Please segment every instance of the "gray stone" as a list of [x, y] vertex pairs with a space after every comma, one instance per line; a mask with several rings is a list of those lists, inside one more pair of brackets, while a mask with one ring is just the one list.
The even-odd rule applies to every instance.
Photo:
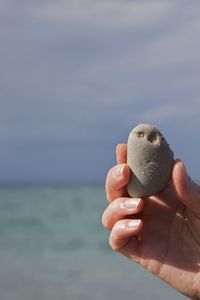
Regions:
[[127, 148], [127, 163], [131, 170], [131, 177], [130, 181], [127, 186], [127, 191], [131, 197], [140, 197], [144, 198], [156, 194], [166, 187], [171, 177], [172, 168], [174, 160], [173, 152], [170, 148], [164, 137], [162, 135], [154, 126], [147, 124], [140, 124], [133, 129], [130, 134], [128, 139]]

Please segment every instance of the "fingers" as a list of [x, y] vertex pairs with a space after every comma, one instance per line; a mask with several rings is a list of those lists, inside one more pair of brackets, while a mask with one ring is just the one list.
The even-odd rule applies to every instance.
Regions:
[[140, 219], [137, 219], [133, 220], [121, 220], [116, 223], [115, 224], [111, 232], [109, 240], [109, 243], [112, 249], [116, 251], [119, 251], [127, 245], [130, 239], [131, 238], [137, 234], [138, 234], [142, 227], [142, 222]]
[[141, 229], [143, 224], [140, 219], [124, 219], [125, 217], [139, 213], [142, 209], [144, 204], [142, 199], [138, 198], [119, 198], [114, 201], [110, 203], [110, 204], [106, 209], [102, 217], [102, 222], [105, 228], [110, 229], [111, 231], [109, 242], [111, 247], [115, 250], [119, 250], [125, 247], [129, 241], [130, 238], [139, 233]]
[[193, 181], [191, 179], [187, 173], [186, 169], [182, 161], [178, 160], [177, 160], [174, 165], [172, 175], [172, 179], [175, 190], [176, 193], [179, 198], [193, 213], [199, 216], [200, 216], [200, 187]]
[[116, 153], [117, 163], [119, 164], [126, 163], [127, 161], [127, 144], [118, 144], [116, 148]]
[[128, 166], [127, 164], [126, 166], [127, 154], [127, 145], [125, 144], [118, 144], [116, 148], [116, 157], [118, 165], [113, 167], [108, 173], [106, 180], [106, 193], [108, 201], [110, 202], [117, 198], [122, 197], [128, 196], [128, 194], [125, 186], [126, 186], [129, 181], [130, 177], [130, 170]]
[[117, 198], [126, 196], [127, 195], [126, 186], [129, 181], [130, 177], [130, 170], [127, 164], [120, 164], [115, 166], [108, 172], [108, 174], [106, 180], [106, 193], [108, 201], [110, 202]]
[[123, 219], [127, 216], [132, 215], [139, 213], [143, 207], [143, 200], [138, 198], [139, 199], [125, 198], [129, 195], [126, 190], [126, 186], [130, 179], [130, 170], [127, 164], [127, 144], [119, 144], [116, 149], [116, 156], [118, 165], [113, 167], [109, 172], [106, 179], [106, 192], [108, 201], [111, 202], [107, 209], [105, 211], [102, 217], [102, 223], [106, 228], [111, 230], [109, 241], [111, 248], [117, 251], [121, 249], [127, 245], [131, 238], [133, 243], [137, 244], [137, 239], [134, 239], [134, 235], [137, 235], [140, 231], [143, 225], [142, 221], [139, 219]]
[[127, 216], [132, 215], [139, 213], [142, 209], [144, 204], [142, 199], [138, 198], [118, 198], [109, 205], [104, 212], [103, 216], [102, 217], [102, 222], [105, 228], [108, 229], [112, 229], [112, 228], [116, 222]]

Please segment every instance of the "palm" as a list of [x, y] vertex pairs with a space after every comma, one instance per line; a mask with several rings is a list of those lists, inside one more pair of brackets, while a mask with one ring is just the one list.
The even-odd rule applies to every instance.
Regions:
[[[198, 237], [195, 232], [198, 232], [195, 227], [195, 218], [176, 197], [172, 186], [169, 186], [168, 188], [157, 196], [146, 199], [144, 208], [140, 216], [144, 224], [143, 228], [138, 237], [137, 246], [135, 238], [130, 239], [129, 242], [120, 252], [134, 260], [153, 273], [186, 295], [191, 295], [196, 287], [200, 286], [200, 275], [199, 271], [200, 255], [200, 233]], [[133, 251], [133, 249], [137, 249], [137, 252]]]

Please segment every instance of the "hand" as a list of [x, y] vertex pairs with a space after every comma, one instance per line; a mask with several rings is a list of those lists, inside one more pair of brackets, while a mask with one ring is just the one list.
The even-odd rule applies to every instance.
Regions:
[[102, 222], [105, 227], [111, 231], [109, 242], [112, 249], [126, 256], [136, 262], [185, 295], [194, 299], [200, 299], [200, 191], [199, 186], [190, 179], [183, 164], [180, 160], [175, 161], [172, 173], [172, 179], [168, 186], [158, 194], [144, 199], [134, 199], [129, 197], [126, 190], [126, 185], [129, 181], [130, 177], [130, 169], [126, 163], [127, 147], [125, 143], [117, 146], [117, 159], [118, 165], [113, 167], [108, 173], [106, 181], [106, 192], [109, 203], [102, 217]]

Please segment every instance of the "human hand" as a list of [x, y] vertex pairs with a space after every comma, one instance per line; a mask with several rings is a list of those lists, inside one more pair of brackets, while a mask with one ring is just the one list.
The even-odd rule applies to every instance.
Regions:
[[106, 209], [102, 217], [102, 222], [105, 228], [111, 231], [109, 242], [112, 249], [126, 256], [132, 260], [138, 263], [148, 270], [183, 294], [193, 299], [200, 299], [200, 190], [198, 185], [193, 182], [187, 174], [185, 167], [181, 161], [175, 161], [172, 172], [172, 179], [168, 186], [162, 191], [156, 195], [143, 199], [137, 199], [130, 198], [127, 193], [126, 186], [130, 178], [130, 169], [126, 163], [127, 153], [127, 148], [126, 144], [120, 144], [116, 149], [118, 165], [113, 167], [108, 173], [106, 181], [106, 190], [107, 198], [110, 203]]

